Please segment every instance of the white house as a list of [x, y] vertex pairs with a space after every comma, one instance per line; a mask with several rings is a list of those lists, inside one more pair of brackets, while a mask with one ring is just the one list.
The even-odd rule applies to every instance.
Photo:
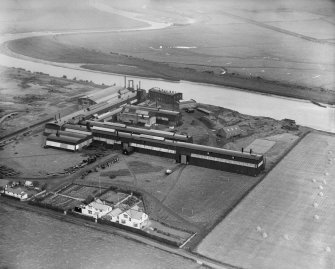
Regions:
[[119, 215], [119, 223], [124, 225], [139, 229], [142, 229], [144, 225], [145, 226], [148, 219], [148, 215], [143, 212], [137, 210], [137, 206], [135, 210], [134, 207], [126, 211]]
[[96, 218], [100, 218], [104, 215], [105, 215], [113, 209], [111, 206], [107, 205], [99, 199], [96, 200], [87, 205], [83, 205], [81, 208], [82, 214]]
[[25, 192], [22, 188], [18, 187], [19, 188], [6, 187], [4, 191], [5, 194], [13, 197], [18, 198], [21, 200], [29, 198], [28, 197], [28, 193]]

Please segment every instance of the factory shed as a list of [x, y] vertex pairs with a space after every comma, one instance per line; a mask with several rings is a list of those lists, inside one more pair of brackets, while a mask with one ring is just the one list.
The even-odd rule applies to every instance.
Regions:
[[218, 130], [217, 135], [226, 139], [232, 138], [233, 137], [240, 136], [242, 133], [242, 131], [238, 125], [233, 125], [235, 126], [230, 126], [224, 127]]
[[68, 150], [71, 151], [75, 151], [79, 150], [83, 147], [90, 144], [92, 141], [92, 135], [87, 135], [75, 133], [64, 131], [60, 131], [56, 134], [51, 134], [47, 137], [45, 145], [45, 147], [49, 147]]
[[128, 91], [126, 88], [119, 86], [112, 86], [110, 87], [96, 91], [88, 95], [81, 97], [80, 97], [78, 101], [81, 106], [85, 107], [105, 102], [111, 99], [116, 97], [116, 96], [125, 94], [125, 90]]
[[147, 111], [146, 113], [141, 113], [141, 114], [134, 112], [130, 112], [124, 111], [117, 116], [117, 120], [121, 122], [133, 124], [139, 124], [144, 125], [147, 127], [149, 127], [156, 123], [156, 117], [151, 114], [153, 113]]
[[146, 114], [150, 113], [150, 116], [155, 117], [156, 117], [156, 122], [160, 124], [166, 124], [168, 123], [177, 124], [181, 121], [182, 115], [179, 111], [168, 110], [162, 109], [155, 107], [150, 107], [134, 105], [125, 105], [124, 108], [129, 112], [131, 112], [139, 114]]

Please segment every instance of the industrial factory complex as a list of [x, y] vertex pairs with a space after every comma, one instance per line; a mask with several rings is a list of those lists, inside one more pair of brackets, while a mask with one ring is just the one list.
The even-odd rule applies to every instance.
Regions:
[[[90, 144], [94, 141], [98, 141], [108, 147], [120, 150], [127, 155], [133, 152], [139, 152], [174, 159], [177, 163], [188, 164], [249, 175], [257, 176], [263, 169], [265, 165], [263, 156], [252, 152], [234, 151], [220, 148], [194, 144], [192, 137], [186, 134], [178, 134], [174, 131], [174, 127], [179, 125], [182, 118], [181, 109], [194, 108], [196, 104], [195, 100], [182, 101], [182, 93], [163, 90], [156, 88], [150, 89], [148, 94], [138, 87], [134, 90], [133, 83], [128, 83], [128, 87], [113, 86], [79, 98], [77, 103], [81, 109], [72, 114], [62, 117], [56, 114], [55, 119], [45, 124], [45, 146], [73, 151], [77, 151]], [[159, 102], [171, 105], [175, 110], [163, 109], [156, 104]], [[166, 126], [165, 130], [159, 130], [155, 127], [160, 124]], [[154, 102], [155, 106], [148, 106], [149, 101]]]

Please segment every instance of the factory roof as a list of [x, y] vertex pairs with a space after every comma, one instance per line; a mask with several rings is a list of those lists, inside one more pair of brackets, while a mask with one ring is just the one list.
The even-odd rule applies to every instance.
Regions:
[[65, 131], [72, 130], [70, 129], [75, 130], [76, 130], [89, 133], [91, 132], [88, 129], [87, 131], [87, 127], [82, 125], [66, 124], [63, 125], [63, 126], [65, 129]]
[[215, 153], [231, 155], [232, 156], [245, 158], [252, 159], [257, 159], [263, 156], [259, 154], [250, 154], [246, 152], [235, 151], [226, 149], [208, 146], [207, 146], [196, 144], [181, 142], [177, 141], [176, 144], [179, 144], [179, 146], [183, 146], [184, 147], [202, 151], [211, 152]]
[[[75, 145], [87, 140], [91, 138], [93, 136], [89, 135], [85, 135], [81, 137], [77, 134], [70, 132], [59, 131], [59, 135], [53, 134], [51, 134], [47, 136], [47, 140], [57, 142], [70, 144], [74, 144]], [[66, 134], [66, 135], [64, 134], [65, 132]]]
[[84, 99], [89, 99], [98, 104], [109, 100], [115, 98], [117, 98], [120, 93], [123, 94], [127, 92], [128, 90], [121, 86], [112, 86], [102, 90], [98, 90], [88, 95], [84, 96], [79, 99], [81, 99], [86, 98]]
[[159, 113], [173, 115], [177, 115], [181, 113], [179, 111], [167, 110], [162, 109], [155, 107], [142, 106], [136, 105], [124, 105], [125, 109], [130, 109], [146, 111], [151, 111]]
[[117, 123], [103, 123], [99, 122], [89, 121], [89, 122], [92, 126], [96, 126], [101, 127], [108, 129], [111, 129], [111, 132], [115, 131], [115, 129], [121, 131], [132, 132], [130, 133], [144, 134], [156, 136], [159, 136], [167, 138], [176, 138], [180, 139], [187, 140], [192, 137], [186, 135], [178, 134], [159, 130], [147, 129], [140, 128], [123, 125], [124, 124], [121, 125]]

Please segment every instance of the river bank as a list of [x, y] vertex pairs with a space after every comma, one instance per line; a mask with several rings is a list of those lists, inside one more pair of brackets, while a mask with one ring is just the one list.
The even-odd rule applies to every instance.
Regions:
[[44, 37], [32, 37], [9, 41], [5, 45], [6, 49], [14, 53], [18, 56], [22, 55], [27, 57], [61, 64], [63, 63], [78, 64], [85, 69], [123, 75], [162, 79], [170, 81], [186, 81], [238, 88], [243, 90], [292, 98], [302, 99], [327, 104], [335, 104], [335, 92], [321, 87], [310, 87], [273, 80], [269, 80], [258, 76], [244, 76], [240, 74], [226, 72], [217, 66], [173, 63], [167, 63], [149, 60], [118, 53], [108, 53], [72, 46], [68, 46], [54, 40], [53, 37], [48, 36]]

